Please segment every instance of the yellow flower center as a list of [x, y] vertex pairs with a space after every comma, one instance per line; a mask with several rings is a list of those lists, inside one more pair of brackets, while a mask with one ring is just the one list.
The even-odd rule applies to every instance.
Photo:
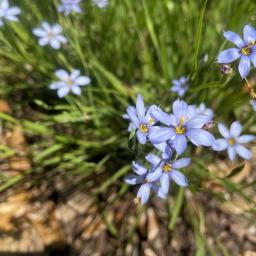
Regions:
[[154, 118], [150, 118], [148, 122], [149, 124], [153, 125], [155, 122]]
[[73, 82], [69, 77], [66, 81], [67, 85], [71, 87], [73, 84]]
[[162, 168], [164, 172], [170, 172], [171, 170], [171, 165], [166, 163], [167, 164], [164, 164]]
[[241, 51], [242, 54], [247, 56], [251, 54], [251, 46], [249, 45], [247, 46], [242, 48]]
[[139, 128], [139, 130], [143, 132], [143, 133], [147, 133], [148, 132], [148, 128], [146, 124], [141, 124]]
[[233, 145], [235, 144], [235, 140], [231, 138], [231, 139], [228, 140], [228, 144], [232, 146]]
[[184, 117], [180, 117], [180, 121], [179, 125], [175, 127], [175, 130], [176, 134], [184, 134], [186, 131], [186, 129], [183, 125], [185, 120]]

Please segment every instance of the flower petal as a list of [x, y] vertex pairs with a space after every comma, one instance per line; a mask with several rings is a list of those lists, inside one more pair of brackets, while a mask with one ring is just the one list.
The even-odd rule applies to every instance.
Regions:
[[188, 130], [186, 134], [193, 144], [197, 146], [201, 145], [204, 146], [212, 146], [214, 144], [215, 140], [214, 136], [209, 132], [202, 129], [200, 129], [194, 128], [196, 129], [192, 129]]
[[137, 175], [141, 175], [146, 174], [147, 170], [144, 166], [141, 165], [134, 161], [132, 163], [133, 170]]
[[253, 63], [254, 67], [256, 67], [256, 47], [253, 47], [252, 50], [252, 52], [250, 56], [249, 56], [252, 63]]
[[250, 58], [247, 56], [242, 55], [240, 60], [238, 68], [239, 70], [240, 75], [243, 79], [246, 78], [247, 74], [248, 75], [250, 68]]
[[228, 154], [231, 161], [235, 161], [234, 160], [236, 156], [236, 152], [233, 146], [229, 146], [228, 149]]
[[59, 98], [63, 98], [65, 96], [69, 93], [70, 89], [68, 86], [64, 86], [60, 88], [59, 88], [57, 92], [57, 93], [59, 97]]
[[228, 145], [228, 143], [226, 139], [217, 139], [213, 144], [212, 148], [214, 149], [212, 150], [218, 151], [222, 151], [226, 149], [227, 149]]
[[143, 177], [137, 175], [131, 174], [133, 175], [127, 175], [129, 176], [125, 177], [124, 181], [129, 184], [132, 185], [134, 185], [142, 183], [144, 181]]
[[227, 64], [225, 63], [230, 63], [234, 61], [240, 57], [241, 55], [240, 50], [237, 48], [230, 48], [225, 50], [220, 53], [219, 54], [217, 58], [217, 62], [220, 63]]
[[40, 38], [38, 41], [39, 45], [42, 46], [43, 46], [49, 43], [49, 41], [47, 37], [42, 37], [44, 38]]
[[136, 133], [139, 143], [141, 144], [145, 144], [147, 139], [147, 138], [146, 134], [139, 130], [138, 129]]
[[175, 170], [173, 170], [170, 172], [170, 176], [172, 180], [180, 186], [184, 187], [188, 186], [188, 182], [186, 177], [180, 172]]
[[168, 193], [169, 189], [169, 184], [170, 182], [169, 177], [169, 173], [163, 173], [160, 179], [161, 188], [163, 193], [166, 194]]
[[158, 165], [160, 163], [161, 159], [160, 157], [152, 153], [149, 153], [145, 158], [148, 162], [154, 166]]
[[225, 138], [229, 138], [230, 134], [229, 135], [229, 131], [225, 125], [221, 123], [219, 123], [218, 126], [219, 131], [221, 135]]
[[243, 135], [241, 136], [240, 136], [237, 138], [237, 142], [240, 143], [247, 143], [252, 141], [255, 140], [255, 136], [251, 135]]
[[252, 26], [248, 24], [247, 26], [246, 24], [243, 30], [244, 38], [244, 42], [245, 40], [246, 44], [250, 44], [251, 42], [256, 40], [256, 31]]
[[186, 150], [187, 146], [187, 141], [185, 136], [183, 135], [176, 135], [173, 141], [173, 146], [175, 149], [177, 153], [178, 154], [180, 155]]
[[47, 36], [47, 32], [44, 30], [40, 28], [36, 28], [32, 30], [33, 34], [39, 37], [43, 37]]
[[69, 74], [67, 73], [68, 72], [62, 69], [59, 69], [61, 70], [57, 70], [55, 73], [55, 76], [61, 80], [65, 80], [64, 81], [68, 79], [69, 79]]
[[211, 120], [212, 116], [208, 115], [198, 115], [196, 116], [191, 119], [186, 123], [186, 127], [190, 129], [191, 128], [201, 128], [207, 123]]
[[71, 91], [76, 95], [81, 95], [81, 90], [79, 86], [74, 85], [71, 87]]
[[175, 132], [174, 129], [165, 127], [151, 127], [150, 131], [149, 132], [149, 140], [154, 144], [158, 144], [168, 140], [174, 137], [175, 136]]
[[224, 36], [225, 38], [233, 43], [240, 48], [244, 46], [244, 43], [241, 37], [237, 34], [231, 31], [226, 31], [225, 33], [224, 31]]
[[140, 198], [140, 202], [142, 205], [146, 203], [148, 201], [150, 193], [150, 186], [147, 182], [146, 184], [143, 184], [139, 189], [137, 195], [138, 198]]
[[166, 113], [160, 109], [158, 108], [159, 109], [155, 109], [151, 111], [152, 115], [155, 119], [168, 126], [172, 125], [175, 126], [176, 124], [175, 120], [173, 116]]
[[163, 168], [159, 167], [157, 168], [153, 171], [149, 172], [146, 177], [146, 180], [150, 181], [148, 182], [153, 182], [159, 179], [162, 173], [162, 169]]
[[242, 130], [242, 128], [241, 124], [237, 121], [236, 121], [232, 123], [230, 129], [230, 134], [232, 137], [236, 137], [239, 136]]
[[55, 39], [51, 39], [49, 42], [49, 44], [50, 44], [52, 48], [57, 49], [59, 49], [61, 46], [61, 44], [59, 40]]
[[180, 118], [183, 117], [183, 119], [186, 115], [187, 110], [188, 106], [186, 102], [185, 101], [177, 100], [175, 102], [174, 100], [173, 107], [173, 111], [175, 119], [178, 125], [180, 122]]
[[136, 105], [137, 115], [138, 113], [138, 118], [140, 122], [140, 123], [144, 123], [145, 121], [145, 108], [142, 95], [139, 94], [137, 97]]
[[79, 85], [82, 86], [90, 84], [91, 80], [88, 76], [81, 76], [77, 78], [76, 78], [74, 82], [74, 83]]
[[139, 121], [137, 117], [135, 110], [134, 112], [134, 107], [130, 106], [127, 108], [127, 114], [128, 114], [131, 121], [136, 127], [137, 129], [139, 126]]
[[239, 144], [236, 144], [235, 147], [235, 149], [238, 155], [240, 155], [242, 158], [247, 159], [247, 160], [252, 158], [252, 154], [250, 150], [249, 150], [245, 147]]
[[184, 168], [185, 167], [189, 165], [191, 161], [191, 159], [189, 158], [181, 158], [177, 160], [172, 163], [172, 167], [176, 169]]

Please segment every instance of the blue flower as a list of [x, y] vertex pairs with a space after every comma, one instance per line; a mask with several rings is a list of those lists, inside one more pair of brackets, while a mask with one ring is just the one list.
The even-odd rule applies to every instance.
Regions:
[[131, 185], [135, 185], [139, 184], [141, 185], [138, 191], [137, 196], [137, 201], [139, 201], [142, 205], [144, 204], [148, 201], [150, 194], [150, 190], [153, 189], [160, 197], [163, 196], [157, 187], [156, 183], [155, 183], [159, 177], [158, 173], [156, 173], [151, 170], [148, 171], [145, 167], [139, 164], [140, 163], [133, 162], [133, 170], [135, 174], [130, 175], [125, 178], [125, 182]]
[[256, 112], [256, 100], [250, 100], [250, 103], [254, 111]]
[[250, 63], [251, 61], [255, 67], [256, 65], [256, 31], [252, 26], [248, 25], [246, 25], [243, 30], [244, 37], [244, 41], [239, 35], [231, 31], [224, 32], [224, 37], [228, 40], [235, 44], [238, 47], [234, 48], [230, 48], [226, 50], [223, 51], [218, 55], [217, 60], [218, 63], [227, 64], [232, 62], [239, 58], [240, 58], [239, 67], [238, 66], [239, 72], [240, 74], [243, 79], [248, 75], [250, 68]]
[[62, 43], [66, 43], [67, 41], [66, 37], [65, 37], [61, 34], [62, 30], [61, 26], [57, 24], [51, 26], [49, 23], [45, 22], [43, 22], [40, 28], [37, 28], [33, 29], [33, 34], [39, 37], [38, 43], [42, 46], [49, 44], [50, 44], [51, 47], [55, 49], [59, 49], [60, 48]]
[[67, 95], [70, 91], [74, 94], [79, 95], [81, 94], [81, 91], [80, 86], [84, 86], [89, 84], [92, 80], [87, 76], [80, 76], [80, 71], [78, 70], [73, 70], [69, 75], [67, 71], [63, 70], [57, 70], [55, 73], [56, 77], [59, 78], [59, 81], [55, 82], [50, 85], [50, 89], [56, 90], [57, 89], [58, 96], [61, 98]]
[[179, 155], [183, 153], [187, 146], [187, 138], [195, 145], [212, 146], [215, 139], [212, 134], [201, 128], [210, 121], [211, 117], [208, 115], [198, 114], [195, 106], [189, 105], [185, 101], [176, 100], [173, 104], [173, 114], [168, 114], [164, 112], [160, 109], [152, 109], [152, 116], [157, 120], [169, 127], [159, 127], [155, 126], [150, 129], [149, 138], [153, 144], [158, 144], [170, 140], [173, 147]]
[[61, 4], [58, 7], [58, 12], [63, 12], [65, 16], [69, 15], [72, 12], [79, 13], [83, 12], [82, 11], [79, 4], [80, 4], [81, 0], [61, 0]]
[[5, 19], [11, 21], [18, 21], [18, 18], [16, 16], [20, 14], [21, 12], [20, 8], [16, 7], [17, 6], [11, 7], [9, 5], [9, 1], [7, 0], [1, 0], [0, 3], [0, 26], [2, 26], [4, 22], [3, 23], [3, 19]]
[[201, 115], [208, 115], [210, 119], [212, 119], [214, 115], [213, 110], [209, 108], [206, 108], [206, 105], [203, 103], [202, 102], [199, 106], [199, 107], [196, 108], [197, 113]]
[[160, 188], [163, 194], [167, 194], [169, 190], [169, 185], [171, 180], [172, 180], [177, 184], [180, 186], [185, 187], [189, 184], [186, 178], [178, 169], [186, 167], [190, 164], [191, 160], [190, 158], [181, 158], [177, 160], [171, 161], [170, 158], [166, 159], [167, 158], [161, 158], [154, 154], [151, 153], [146, 156], [146, 160], [151, 163], [152, 169], [154, 169], [154, 177], [161, 182], [160, 183]]
[[100, 8], [105, 8], [108, 4], [108, 0], [93, 0], [93, 4]]
[[127, 113], [132, 124], [132, 127], [135, 127], [137, 131], [136, 130], [136, 135], [140, 144], [145, 144], [147, 140], [147, 137], [152, 126], [155, 124], [156, 120], [152, 118], [151, 113], [153, 109], [157, 109], [157, 106], [153, 105], [154, 106], [149, 107], [147, 111], [144, 105], [143, 98], [140, 94], [139, 96], [138, 94], [136, 104], [136, 109], [130, 105], [127, 109]]
[[217, 139], [213, 147], [214, 150], [219, 151], [227, 150], [230, 159], [232, 162], [235, 158], [237, 153], [240, 157], [241, 157], [245, 159], [250, 159], [252, 156], [251, 152], [245, 147], [242, 144], [250, 142], [254, 140], [256, 136], [250, 135], [240, 135], [242, 130], [242, 128], [241, 124], [237, 121], [236, 121], [231, 124], [230, 130], [228, 130], [226, 126], [224, 124], [220, 123], [218, 124], [218, 128], [220, 133], [223, 137], [223, 139]]
[[181, 77], [181, 78], [177, 80], [173, 80], [172, 82], [173, 86], [172, 85], [171, 91], [176, 93], [181, 97], [183, 96], [188, 89], [188, 77], [184, 76]]

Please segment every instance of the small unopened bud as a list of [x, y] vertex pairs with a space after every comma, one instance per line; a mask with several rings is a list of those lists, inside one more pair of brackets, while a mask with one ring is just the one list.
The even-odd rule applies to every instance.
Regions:
[[225, 75], [231, 74], [233, 71], [233, 70], [230, 65], [224, 64], [225, 65], [221, 65], [220, 70], [221, 73]]

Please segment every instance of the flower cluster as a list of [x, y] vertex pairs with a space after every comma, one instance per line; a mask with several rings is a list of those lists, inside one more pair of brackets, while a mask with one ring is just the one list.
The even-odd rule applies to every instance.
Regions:
[[223, 51], [219, 54], [217, 58], [217, 62], [223, 64], [227, 64], [232, 62], [238, 59], [240, 59], [239, 66], [238, 65], [239, 72], [242, 78], [245, 79], [249, 73], [250, 69], [250, 62], [251, 64], [251, 61], [255, 68], [256, 66], [256, 30], [250, 25], [245, 25], [243, 31], [243, 39], [238, 35], [232, 31], [228, 31], [224, 32], [224, 37], [231, 42], [235, 44], [236, 47], [230, 48]]
[[201, 103], [197, 108], [195, 105], [189, 105], [184, 101], [178, 99], [173, 102], [172, 109], [172, 113], [167, 113], [157, 106], [153, 105], [149, 107], [145, 107], [142, 95], [137, 96], [136, 106], [128, 106], [126, 114], [122, 117], [130, 121], [128, 131], [135, 130], [137, 139], [140, 144], [150, 143], [158, 153], [150, 153], [144, 158], [148, 162], [147, 166], [137, 162], [133, 162], [133, 170], [135, 174], [127, 176], [125, 180], [128, 184], [133, 185], [139, 184], [141, 186], [138, 191], [136, 200], [142, 204], [146, 203], [149, 197], [151, 189], [158, 197], [165, 198], [169, 190], [170, 182], [173, 181], [180, 186], [185, 187], [188, 185], [188, 181], [179, 169], [186, 167], [191, 163], [190, 158], [179, 157], [185, 152], [189, 142], [195, 146], [205, 146], [217, 151], [227, 150], [230, 160], [234, 161], [236, 153], [240, 156], [245, 159], [251, 158], [251, 152], [241, 144], [250, 142], [256, 138], [251, 135], [240, 135], [242, 128], [241, 124], [237, 121], [232, 124], [229, 132], [223, 124], [218, 125], [220, 133], [225, 139], [216, 139], [208, 130], [213, 127], [213, 119], [214, 115], [212, 109], [206, 108], [205, 104]]

